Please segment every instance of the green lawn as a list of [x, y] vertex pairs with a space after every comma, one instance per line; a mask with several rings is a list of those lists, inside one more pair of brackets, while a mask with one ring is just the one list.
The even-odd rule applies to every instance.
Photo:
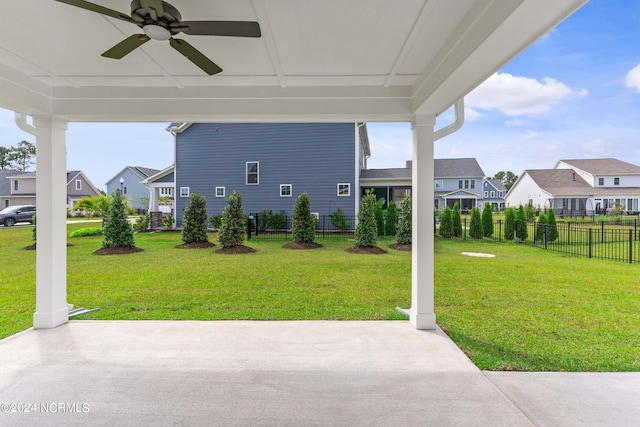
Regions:
[[[145, 252], [115, 256], [97, 256], [90, 254], [101, 246], [102, 237], [68, 238], [74, 246], [68, 248], [68, 300], [77, 306], [100, 307], [100, 311], [81, 318], [108, 319], [403, 319], [394, 307], [410, 307], [411, 253], [391, 250], [385, 255], [360, 255], [343, 252], [352, 243], [345, 238], [319, 239], [325, 248], [311, 251], [295, 251], [282, 249], [283, 242], [248, 242], [258, 252], [244, 255], [220, 255], [211, 250], [175, 249], [180, 242], [180, 233], [136, 234], [136, 242]], [[436, 243], [436, 312], [438, 323], [481, 369], [500, 370], [640, 371], [640, 265], [567, 257], [556, 253], [513, 243], [444, 241], [439, 239]], [[34, 274], [35, 252], [22, 250], [31, 242], [31, 227], [7, 229], [0, 227], [0, 254], [3, 264], [0, 286], [0, 338], [30, 327], [34, 308]], [[496, 258], [473, 258], [460, 255], [464, 251], [493, 253]], [[69, 233], [86, 224], [68, 225]], [[380, 245], [386, 248], [393, 241], [383, 241]]]

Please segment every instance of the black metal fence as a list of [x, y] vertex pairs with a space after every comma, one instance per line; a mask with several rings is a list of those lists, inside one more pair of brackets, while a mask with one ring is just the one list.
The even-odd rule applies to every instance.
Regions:
[[[558, 252], [566, 255], [627, 262], [632, 263], [640, 262], [640, 231], [638, 219], [630, 219], [622, 222], [602, 221], [598, 223], [582, 223], [558, 221], [555, 225], [541, 224], [534, 222], [526, 222], [525, 227], [518, 227], [520, 221], [516, 221], [516, 231], [511, 240], [524, 244]], [[505, 220], [493, 221], [493, 232], [489, 238], [499, 241], [505, 241], [510, 237], [505, 235]], [[463, 239], [469, 238], [468, 233], [469, 221], [463, 217]]]
[[[280, 240], [284, 241], [293, 239], [291, 230], [292, 226], [292, 217], [281, 215], [274, 219], [272, 216], [267, 221], [264, 214], [259, 213], [249, 214], [247, 221], [247, 239], [272, 240]], [[328, 215], [319, 215], [316, 219], [316, 238], [323, 238], [333, 236], [352, 236], [355, 229], [357, 216], [353, 215], [343, 215], [339, 218]]]

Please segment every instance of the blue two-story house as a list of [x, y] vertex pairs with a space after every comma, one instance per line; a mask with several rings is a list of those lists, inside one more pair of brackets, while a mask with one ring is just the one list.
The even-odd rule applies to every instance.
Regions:
[[198, 192], [206, 196], [208, 215], [221, 213], [226, 205], [227, 199], [234, 191], [243, 194], [243, 211], [248, 214], [265, 210], [282, 211], [291, 216], [297, 196], [304, 192], [309, 194], [311, 211], [320, 215], [328, 215], [340, 207], [345, 215], [355, 215], [358, 209], [360, 194], [359, 176], [370, 154], [366, 128], [363, 123], [174, 123], [167, 128], [175, 137], [175, 208], [176, 225], [180, 227], [186, 205], [192, 192]]

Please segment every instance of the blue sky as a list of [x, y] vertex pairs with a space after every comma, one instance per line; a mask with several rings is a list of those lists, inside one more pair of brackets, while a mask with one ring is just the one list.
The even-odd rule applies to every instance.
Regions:
[[[519, 175], [525, 169], [552, 168], [558, 159], [613, 157], [640, 165], [640, 22], [640, 2], [636, 0], [592, 0], [581, 9], [490, 78], [466, 98], [466, 122], [460, 131], [436, 142], [435, 158], [476, 157], [488, 177], [501, 170], [510, 170]], [[167, 123], [143, 124], [124, 123], [118, 124], [70, 123], [67, 134], [68, 170], [84, 170], [96, 186], [104, 190], [104, 183], [129, 164], [161, 169], [173, 163], [173, 138], [166, 130]], [[411, 131], [408, 123], [368, 123], [372, 153], [369, 168], [402, 167], [411, 156]], [[34, 142], [34, 138], [15, 127], [13, 112], [0, 109], [0, 146], [12, 146], [23, 139]], [[437, 122], [443, 125], [453, 117], [448, 111]]]

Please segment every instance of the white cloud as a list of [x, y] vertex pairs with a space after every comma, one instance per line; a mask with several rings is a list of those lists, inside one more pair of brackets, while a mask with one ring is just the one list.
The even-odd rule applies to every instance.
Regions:
[[627, 87], [636, 89], [636, 91], [640, 92], [640, 64], [629, 71], [626, 75], [625, 82]]
[[508, 127], [515, 127], [529, 125], [533, 122], [530, 120], [525, 120], [517, 118], [509, 120], [505, 121], [505, 126]]
[[496, 73], [488, 79], [466, 97], [466, 101], [469, 107], [484, 110], [497, 110], [508, 116], [527, 115], [536, 115], [550, 111], [552, 107], [558, 103], [569, 99], [585, 97], [589, 92], [585, 89], [577, 91], [573, 90], [563, 83], [547, 76], [540, 81], [532, 78], [518, 76], [514, 76], [508, 73]]
[[596, 139], [580, 144], [580, 148], [589, 156], [605, 156], [609, 157], [608, 152], [609, 154], [614, 147], [612, 142], [607, 140], [601, 139]]
[[465, 121], [473, 121], [478, 119], [481, 117], [481, 113], [474, 109], [465, 106], [465, 107], [464, 111]]
[[531, 130], [527, 130], [522, 136], [522, 138], [527, 139], [531, 139], [536, 138], [539, 134], [536, 132]]

